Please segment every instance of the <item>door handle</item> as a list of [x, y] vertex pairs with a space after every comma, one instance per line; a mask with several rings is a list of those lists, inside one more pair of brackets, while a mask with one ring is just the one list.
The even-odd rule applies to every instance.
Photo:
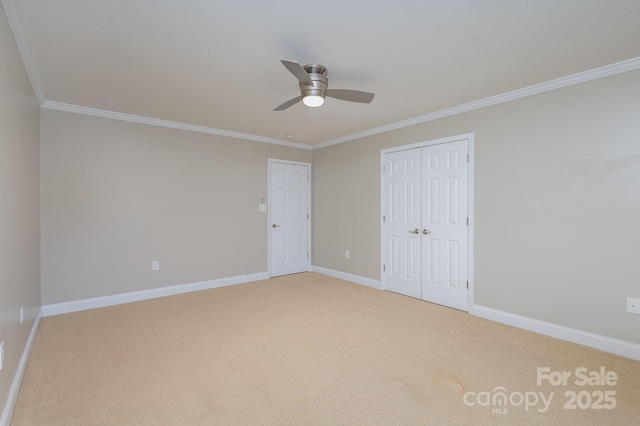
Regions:
[[422, 231], [424, 235], [426, 235], [430, 233], [431, 232], [426, 229], [422, 229], [424, 230]]
[[419, 229], [415, 228], [417, 229], [415, 229], [412, 231], [407, 231], [410, 233], [419, 234]]
[[272, 228], [276, 228], [280, 226], [281, 225], [272, 224]]

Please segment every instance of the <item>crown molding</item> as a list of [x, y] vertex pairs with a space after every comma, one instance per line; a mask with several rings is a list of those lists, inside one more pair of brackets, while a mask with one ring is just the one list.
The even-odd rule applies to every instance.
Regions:
[[309, 150], [319, 149], [362, 138], [392, 131], [510, 101], [613, 75], [635, 70], [640, 68], [640, 57], [638, 57], [534, 85], [427, 114], [314, 144], [305, 144], [261, 136], [189, 124], [97, 109], [47, 100], [40, 83], [28, 40], [20, 18], [19, 7], [16, 0], [0, 0], [3, 6], [35, 95], [39, 104], [44, 108], [118, 120], [222, 136]]
[[312, 149], [311, 145], [293, 142], [255, 135], [189, 124], [147, 117], [128, 114], [104, 110], [47, 100], [40, 105], [43, 108], [60, 111], [69, 112], [98, 117], [143, 124], [201, 133], [210, 134], [227, 137], [272, 144], [308, 150]]
[[26, 35], [20, 16], [19, 6], [15, 0], [0, 0], [2, 4], [24, 65], [38, 104], [44, 108], [118, 120], [183, 130], [247, 140], [309, 150], [313, 149], [310, 145], [261, 136], [177, 122], [127, 114], [80, 106], [47, 100], [40, 83], [31, 51], [31, 47]]
[[40, 104], [44, 108], [119, 120], [223, 136], [279, 145], [308, 150], [319, 149], [366, 137], [388, 132], [491, 106], [598, 79], [638, 69], [640, 68], [640, 57], [631, 59], [538, 84], [482, 99], [420, 116], [363, 131], [311, 145], [213, 128], [115, 112], [51, 101], [45, 101]]
[[640, 68], [640, 57], [635, 58], [549, 81], [460, 105], [413, 118], [370, 129], [356, 133], [318, 143], [312, 145], [314, 150], [354, 140], [416, 125], [502, 103], [582, 83], [601, 78], [634, 70]]
[[35, 63], [31, 54], [31, 49], [22, 22], [20, 18], [19, 7], [15, 0], [1, 0], [8, 22], [13, 34], [29, 80], [39, 105], [43, 104], [46, 98], [40, 85]]

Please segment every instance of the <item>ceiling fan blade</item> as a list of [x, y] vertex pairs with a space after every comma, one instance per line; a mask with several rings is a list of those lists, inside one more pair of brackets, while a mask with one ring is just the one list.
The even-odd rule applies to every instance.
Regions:
[[298, 79], [300, 83], [302, 83], [308, 86], [314, 86], [313, 82], [305, 69], [298, 63], [294, 61], [285, 60], [281, 60], [282, 64]]
[[282, 104], [274, 109], [274, 111], [281, 111], [286, 109], [294, 105], [300, 101], [302, 100], [302, 96], [298, 96]]
[[328, 89], [325, 96], [327, 96], [342, 100], [353, 102], [366, 103], [370, 103], [373, 99], [375, 95], [374, 93], [353, 90], [341, 89]]

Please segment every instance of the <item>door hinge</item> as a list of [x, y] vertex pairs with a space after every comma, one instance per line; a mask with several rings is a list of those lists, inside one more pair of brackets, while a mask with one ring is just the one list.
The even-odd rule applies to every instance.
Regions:
[[307, 219], [311, 218], [310, 217], [308, 212], [307, 215]]
[[466, 288], [469, 289], [469, 281], [466, 281]]
[[469, 226], [469, 217], [467, 217], [466, 220], [466, 225]]
[[307, 258], [309, 258], [309, 252], [307, 252]]
[[310, 181], [310, 176], [308, 173], [307, 177], [307, 181]]
[[467, 162], [469, 163], [470, 158], [470, 154], [468, 153], [466, 154]]
[[383, 215], [383, 223], [386, 222], [386, 217], [387, 216]]
[[385, 173], [386, 171], [386, 167], [384, 164], [382, 167], [382, 172]]

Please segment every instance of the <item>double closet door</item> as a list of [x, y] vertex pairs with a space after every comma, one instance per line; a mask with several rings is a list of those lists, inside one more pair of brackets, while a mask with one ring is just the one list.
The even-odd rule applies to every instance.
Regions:
[[468, 217], [469, 205], [469, 140], [463, 140], [450, 142], [383, 154], [383, 216], [382, 233], [383, 287], [388, 290], [468, 312], [469, 239]]

